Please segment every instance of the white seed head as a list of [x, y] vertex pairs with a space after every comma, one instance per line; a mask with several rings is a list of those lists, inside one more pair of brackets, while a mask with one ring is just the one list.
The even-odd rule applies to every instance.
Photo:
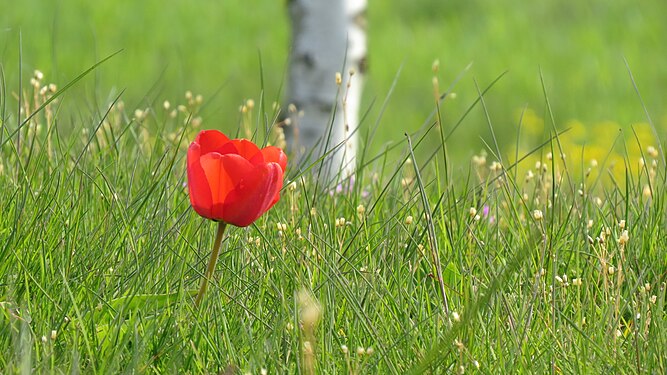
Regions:
[[650, 145], [647, 149], [647, 153], [650, 157], [655, 158], [659, 157], [658, 156], [658, 151], [655, 147], [651, 146]]
[[628, 243], [629, 239], [629, 235], [627, 230], [623, 230], [618, 240], [618, 243], [621, 245], [625, 245]]
[[650, 186], [651, 185], [645, 184], [643, 188], [642, 194], [644, 197], [645, 198], [651, 198], [652, 196], [652, 190]]
[[321, 315], [321, 309], [320, 305], [313, 295], [309, 291], [302, 289], [298, 294], [297, 299], [300, 311], [301, 321], [302, 319], [303, 324], [309, 328], [313, 328], [319, 320]]
[[535, 220], [537, 221], [541, 221], [543, 218], [543, 212], [540, 210], [534, 210], [532, 215]]
[[145, 112], [144, 111], [140, 109], [136, 109], [134, 113], [135, 118], [139, 121], [143, 120], [145, 116]]
[[473, 164], [479, 167], [484, 166], [486, 163], [486, 155], [474, 155], [472, 158], [472, 160]]

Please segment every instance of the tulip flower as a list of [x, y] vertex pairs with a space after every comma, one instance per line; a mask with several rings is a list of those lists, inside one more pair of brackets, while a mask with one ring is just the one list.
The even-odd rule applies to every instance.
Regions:
[[280, 191], [283, 185], [283, 177], [288, 159], [281, 149], [271, 146], [260, 149], [252, 142], [244, 139], [230, 139], [217, 130], [205, 130], [199, 133], [188, 149], [187, 160], [187, 170], [189, 194], [192, 207], [202, 217], [219, 222], [214, 248], [205, 277], [202, 282], [196, 301], [197, 306], [206, 290], [207, 282], [214, 269], [223, 235], [227, 224], [243, 227], [250, 225], [276, 204], [280, 197]]

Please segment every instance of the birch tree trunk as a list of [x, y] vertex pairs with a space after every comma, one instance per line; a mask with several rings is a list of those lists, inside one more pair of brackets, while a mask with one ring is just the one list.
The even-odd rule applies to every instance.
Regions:
[[290, 58], [288, 103], [293, 104], [288, 111], [290, 125], [285, 129], [288, 146], [298, 161], [306, 165], [328, 153], [323, 166], [322, 176], [329, 182], [349, 177], [355, 172], [358, 137], [357, 131], [361, 96], [366, 57], [366, 44], [365, 21], [366, 0], [290, 0], [288, 4], [292, 28], [292, 42]]

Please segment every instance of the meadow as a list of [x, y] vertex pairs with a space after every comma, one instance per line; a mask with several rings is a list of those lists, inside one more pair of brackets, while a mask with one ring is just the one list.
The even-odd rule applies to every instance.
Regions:
[[[232, 135], [250, 132], [257, 143], [273, 142], [271, 128], [282, 104], [288, 33], [282, 2], [264, 2], [251, 11], [240, 4], [172, 2], [101, 2], [25, 0], [0, 15], [0, 371], [7, 373], [426, 373], [665, 373], [666, 199], [667, 176], [663, 148], [667, 118], [663, 106], [667, 71], [662, 2], [590, 1], [568, 6], [555, 2], [476, 1], [372, 2], [369, 7], [370, 61], [362, 135], [366, 138], [355, 180], [329, 186], [290, 165], [280, 202], [251, 227], [228, 228], [216, 270], [201, 306], [193, 304], [213, 243], [215, 224], [198, 216], [189, 205], [184, 152], [200, 129], [217, 128]], [[445, 99], [434, 99], [434, 77]]]

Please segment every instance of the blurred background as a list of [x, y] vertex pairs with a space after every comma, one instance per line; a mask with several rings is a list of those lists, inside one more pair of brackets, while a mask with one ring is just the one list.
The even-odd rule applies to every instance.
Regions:
[[[566, 139], [573, 154], [580, 155], [583, 144], [603, 155], [618, 137], [634, 144], [633, 125], [643, 142], [655, 143], [644, 110], [633, 87], [626, 61], [661, 138], [667, 128], [666, 94], [667, 90], [667, 2], [660, 0], [635, 1], [625, 0], [537, 1], [499, 0], [370, 0], [368, 5], [369, 67], [365, 89], [363, 135], [378, 123], [379, 129], [369, 149], [375, 154], [393, 142], [403, 142], [403, 133], [419, 130], [434, 108], [432, 83], [434, 59], [440, 62], [439, 78], [441, 90], [454, 84], [455, 98], [443, 102], [442, 111], [445, 129], [450, 130], [489, 84], [506, 71], [485, 97], [486, 109], [502, 150], [511, 160], [518, 145], [523, 150], [531, 149], [549, 136], [554, 127], [546, 107], [545, 92], [551, 106], [556, 129], [571, 128]], [[122, 98], [127, 108], [160, 108], [164, 99], [178, 105], [187, 90], [203, 95], [202, 126], [235, 132], [242, 118], [238, 108], [248, 99], [281, 102], [285, 89], [289, 37], [288, 18], [284, 1], [126, 0], [0, 0], [0, 57], [11, 108], [15, 105], [19, 78], [27, 85], [35, 69], [43, 71], [46, 80], [61, 87], [102, 58], [122, 50], [64, 96], [64, 107], [74, 108], [74, 114], [60, 120], [59, 127], [73, 126], [87, 114], [105, 108], [113, 97], [124, 90]], [[455, 132], [448, 150], [457, 160], [468, 160], [493, 141], [482, 105], [475, 106]], [[379, 110], [397, 80], [384, 113]], [[18, 74], [19, 50], [22, 57], [22, 77]], [[438, 144], [435, 136], [432, 142], [426, 149]]]

